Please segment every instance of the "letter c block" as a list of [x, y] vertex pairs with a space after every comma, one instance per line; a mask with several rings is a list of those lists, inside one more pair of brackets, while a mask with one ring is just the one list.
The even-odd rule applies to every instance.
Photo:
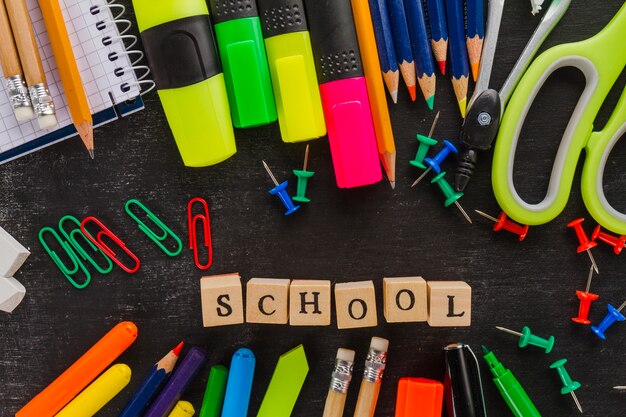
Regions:
[[247, 283], [246, 288], [246, 322], [251, 323], [276, 324], [287, 324], [289, 317], [289, 309], [288, 311], [290, 279], [251, 278]]

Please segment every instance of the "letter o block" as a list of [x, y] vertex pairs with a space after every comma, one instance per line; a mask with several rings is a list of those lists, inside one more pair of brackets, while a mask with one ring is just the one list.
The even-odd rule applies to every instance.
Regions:
[[203, 323], [204, 327], [211, 327], [227, 325], [240, 324], [244, 322], [244, 313], [242, 292], [241, 277], [237, 274], [225, 274], [212, 276], [202, 277], [200, 281]]
[[362, 282], [341, 283], [335, 285], [335, 298], [337, 322], [338, 329], [372, 327], [377, 326], [377, 310], [374, 285], [372, 280]]
[[252, 278], [247, 282], [246, 289], [246, 322], [251, 323], [276, 324], [287, 324], [289, 317], [288, 304], [290, 281], [289, 279]]
[[420, 277], [396, 277], [392, 278], [383, 278], [384, 314], [386, 321], [390, 323], [405, 322], [425, 322], [428, 317], [428, 309], [426, 281]]
[[429, 314], [428, 325], [435, 327], [444, 327], [467, 326], [471, 326], [471, 307], [472, 291], [470, 286], [466, 283], [462, 281], [427, 281], [428, 293]]
[[292, 280], [289, 291], [289, 324], [292, 326], [329, 326], [331, 321], [331, 282], [327, 280]]

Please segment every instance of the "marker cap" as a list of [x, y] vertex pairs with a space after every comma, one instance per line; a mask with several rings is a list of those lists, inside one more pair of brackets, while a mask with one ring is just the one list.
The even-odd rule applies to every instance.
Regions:
[[443, 402], [443, 384], [438, 381], [422, 378], [416, 378], [404, 377], [399, 380], [396, 406], [395, 417], [412, 417], [416, 416], [425, 417], [441, 417]]

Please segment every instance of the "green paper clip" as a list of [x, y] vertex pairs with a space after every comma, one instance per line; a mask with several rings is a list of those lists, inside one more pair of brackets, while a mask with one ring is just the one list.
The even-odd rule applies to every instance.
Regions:
[[[110, 258], [89, 240], [82, 232], [80, 228], [80, 223], [74, 216], [66, 215], [59, 222], [58, 226], [61, 233], [72, 246], [77, 254], [85, 261], [89, 262], [99, 273], [105, 275], [109, 273], [113, 270], [113, 264]], [[85, 248], [78, 244], [77, 236], [81, 238], [91, 249], [93, 254], [99, 254], [106, 262], [107, 267], [101, 267], [87, 252]], [[69, 233], [65, 230], [63, 226], [66, 221], [72, 222], [75, 226]]]
[[[69, 282], [77, 289], [82, 289], [89, 285], [91, 279], [91, 275], [80, 260], [70, 244], [70, 243], [63, 241], [56, 231], [49, 227], [43, 227], [39, 233], [39, 239], [42, 246]], [[66, 252], [73, 265], [70, 269], [63, 263], [55, 251], [51, 250], [44, 238], [45, 232], [52, 234], [56, 240]], [[80, 268], [85, 274], [85, 281], [81, 284], [77, 283], [73, 278], [79, 271]]]
[[[129, 199], [125, 206], [125, 210], [130, 217], [138, 224], [140, 229], [166, 254], [171, 257], [178, 256], [182, 251], [183, 246], [180, 238], [140, 201], [136, 199]], [[152, 222], [160, 228], [161, 234], [155, 232], [150, 228], [132, 212], [131, 207], [132, 205], [136, 205], [145, 213]], [[171, 251], [164, 246], [163, 243], [170, 235], [177, 243], [178, 247], [175, 251]]]

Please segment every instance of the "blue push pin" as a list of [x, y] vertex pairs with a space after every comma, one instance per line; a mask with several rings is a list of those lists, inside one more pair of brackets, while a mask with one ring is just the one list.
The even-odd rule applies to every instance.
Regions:
[[419, 183], [431, 170], [439, 174], [441, 171], [441, 167], [440, 165], [451, 153], [458, 154], [458, 150], [449, 140], [444, 140], [444, 147], [432, 158], [424, 158], [423, 163], [428, 167], [417, 180], [413, 183], [411, 187], [413, 187]]
[[621, 314], [621, 310], [626, 307], [626, 301], [616, 310], [612, 305], [608, 304], [608, 313], [598, 326], [591, 326], [592, 331], [599, 337], [604, 340], [606, 339], [605, 334], [606, 330], [611, 326], [617, 321], [622, 321], [626, 320], [625, 316]]
[[279, 184], [268, 166], [265, 161], [262, 161], [264, 167], [275, 185], [276, 186], [268, 191], [272, 195], [277, 195], [287, 210], [285, 213], [285, 216], [291, 215], [301, 207], [299, 205], [295, 205], [286, 190], [287, 184], [288, 186], [288, 181], [285, 181]]

